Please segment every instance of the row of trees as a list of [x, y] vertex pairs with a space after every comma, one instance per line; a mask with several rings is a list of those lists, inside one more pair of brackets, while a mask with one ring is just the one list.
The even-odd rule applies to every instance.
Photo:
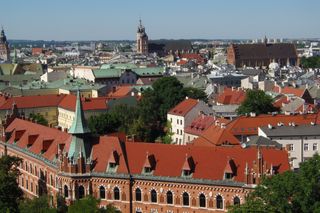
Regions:
[[108, 205], [107, 208], [99, 208], [100, 201], [92, 197], [87, 197], [83, 199], [77, 201], [73, 204], [68, 207], [65, 202], [64, 198], [60, 196], [57, 197], [57, 207], [53, 207], [49, 205], [49, 201], [48, 197], [44, 196], [38, 198], [32, 199], [24, 198], [22, 190], [18, 186], [17, 180], [19, 177], [20, 173], [17, 167], [22, 163], [22, 159], [13, 156], [9, 156], [5, 155], [0, 158], [0, 212], [7, 213], [113, 213], [120, 212], [116, 208], [111, 205]]
[[99, 134], [103, 134], [118, 131], [124, 132], [129, 135], [133, 135], [137, 138], [144, 141], [153, 141], [159, 138], [163, 138], [166, 134], [164, 130], [167, 124], [167, 120], [166, 115], [169, 110], [180, 102], [187, 96], [191, 98], [199, 99], [207, 101], [207, 97], [204, 91], [194, 88], [184, 88], [182, 83], [181, 83], [174, 77], [163, 77], [154, 82], [152, 89], [148, 89], [143, 92], [142, 98], [136, 107], [130, 107], [126, 105], [122, 105], [115, 107], [103, 115], [90, 117], [88, 124], [92, 132]]
[[263, 180], [247, 198], [245, 203], [239, 206], [235, 206], [231, 207], [230, 212], [236, 213], [253, 212], [263, 212], [261, 213], [276, 212], [282, 213], [290, 212], [294, 213], [296, 212], [303, 213], [320, 212], [320, 157], [317, 153], [314, 157], [302, 163], [298, 172], [290, 171], [280, 174], [278, 174], [270, 178], [264, 178]]

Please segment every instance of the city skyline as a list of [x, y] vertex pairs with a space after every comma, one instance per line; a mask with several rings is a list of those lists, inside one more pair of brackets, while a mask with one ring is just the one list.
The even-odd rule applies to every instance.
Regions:
[[196, 2], [189, 0], [181, 2], [172, 2], [168, 0], [160, 1], [149, 1], [145, 0], [137, 1], [122, 0], [113, 2], [107, 2], [96, 0], [88, 2], [83, 0], [66, 2], [59, 0], [42, 5], [40, 0], [32, 0], [21, 2], [14, 0], [1, 3], [5, 9], [0, 15], [0, 23], [4, 28], [9, 39], [46, 40], [135, 40], [135, 35], [140, 17], [150, 39], [255, 39], [264, 37], [265, 35], [269, 38], [320, 38], [320, 31], [317, 27], [317, 22], [320, 18], [317, 9], [320, 5], [320, 1], [312, 0], [307, 3], [297, 0], [286, 0], [279, 2], [275, 0], [261, 2], [250, 0], [246, 0], [239, 2], [234, 0], [222, 1], [215, 1], [203, 0]]

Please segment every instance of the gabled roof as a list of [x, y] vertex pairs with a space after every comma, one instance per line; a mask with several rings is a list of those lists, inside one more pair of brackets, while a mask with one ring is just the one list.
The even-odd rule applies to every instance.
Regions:
[[212, 116], [201, 114], [192, 121], [190, 125], [185, 128], [185, 133], [187, 133], [195, 135], [199, 135], [208, 128], [215, 122], [223, 123], [227, 123], [229, 122], [227, 119], [219, 118]]
[[[226, 163], [232, 158], [237, 168], [237, 174], [234, 179], [236, 181], [245, 182], [244, 170], [247, 162], [250, 168], [253, 168], [253, 163], [257, 161], [257, 148], [250, 148], [244, 149], [240, 147], [201, 147], [181, 146], [161, 144], [141, 143], [127, 143], [126, 146], [129, 168], [132, 175], [141, 175], [145, 161], [146, 156], [145, 153], [153, 154], [157, 163], [157, 164], [153, 171], [153, 176], [170, 177], [181, 177], [183, 167], [186, 161], [186, 155], [194, 160], [194, 166], [192, 178], [198, 179], [223, 180]], [[281, 173], [289, 169], [288, 156], [287, 152], [284, 150], [269, 149], [261, 148], [262, 155], [266, 166], [269, 168], [271, 164], [274, 166], [279, 166], [279, 172]]]
[[131, 94], [131, 92], [134, 88], [131, 86], [126, 85], [124, 86], [120, 86], [116, 87], [115, 91], [112, 91], [107, 94], [108, 97], [123, 97], [130, 96]]
[[240, 89], [229, 88], [225, 88], [223, 92], [218, 95], [217, 99], [217, 103], [223, 104], [226, 105], [239, 105], [245, 100], [246, 94], [244, 90]]
[[284, 94], [290, 94], [294, 95], [298, 97], [302, 97], [303, 93], [304, 95], [305, 89], [299, 88], [289, 87], [285, 87], [281, 89], [281, 93]]
[[[53, 161], [56, 157], [58, 144], [65, 144], [65, 147], [68, 147], [71, 140], [71, 135], [65, 132], [61, 131], [57, 129], [51, 128], [24, 120], [16, 118], [5, 130], [8, 133], [12, 133], [9, 139], [8, 143], [14, 144], [15, 140], [18, 147], [27, 149], [35, 154], [41, 155], [49, 160]], [[41, 152], [44, 140], [52, 140], [52, 141], [46, 151], [42, 154]], [[19, 140], [16, 140], [15, 136], [15, 135], [18, 130], [21, 135], [19, 135]], [[29, 136], [36, 136], [33, 138]], [[32, 144], [29, 148], [28, 145]]]
[[16, 103], [18, 108], [21, 109], [31, 108], [48, 107], [57, 107], [62, 100], [63, 100], [66, 95], [57, 95], [53, 94], [55, 95], [43, 95], [29, 96], [13, 97], [7, 98], [5, 102], [0, 106], [0, 110], [7, 110], [11, 109], [13, 103]]
[[183, 116], [184, 116], [194, 107], [198, 104], [198, 101], [194, 99], [190, 98], [187, 98], [185, 99], [169, 111], [168, 114]]
[[253, 117], [241, 116], [229, 122], [224, 125], [219, 124], [219, 125], [212, 124], [209, 128], [202, 133], [198, 138], [193, 141], [193, 145], [202, 146], [213, 146], [227, 144], [236, 145], [240, 145], [240, 143], [245, 141], [240, 141], [239, 137], [243, 136], [247, 136], [258, 135], [258, 127], [265, 127], [269, 125], [276, 126], [280, 123], [284, 125], [287, 125], [292, 122], [298, 125], [306, 124], [310, 124], [312, 122], [316, 123], [320, 121], [317, 120], [318, 116], [317, 114], [309, 114], [287, 115], [279, 114], [277, 115], [260, 115]]
[[[104, 110], [108, 109], [108, 100], [111, 98], [105, 97], [99, 97], [97, 98], [81, 98], [82, 105], [82, 109], [85, 111], [90, 110]], [[72, 95], [66, 95], [59, 104], [58, 106], [61, 108], [71, 111], [75, 111], [76, 107], [76, 96], [71, 94]]]

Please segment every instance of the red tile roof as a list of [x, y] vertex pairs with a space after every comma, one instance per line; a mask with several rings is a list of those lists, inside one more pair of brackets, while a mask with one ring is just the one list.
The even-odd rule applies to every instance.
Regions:
[[203, 115], [200, 115], [193, 120], [190, 125], [185, 128], [185, 132], [191, 134], [195, 135], [199, 135], [208, 128], [215, 122], [224, 123], [228, 123], [229, 121], [229, 120], [222, 118], [215, 118], [217, 117], [201, 114]]
[[29, 96], [13, 97], [7, 98], [5, 102], [0, 106], [0, 110], [8, 110], [12, 108], [13, 103], [16, 103], [17, 107], [17, 108], [21, 109], [30, 108], [49, 107], [57, 107], [60, 102], [67, 96], [62, 94], [61, 95], [57, 95], [53, 94], [54, 95], [43, 95]]
[[198, 104], [198, 101], [194, 99], [191, 98], [187, 98], [181, 102], [169, 111], [168, 114], [183, 116], [184, 116], [194, 107]]
[[225, 88], [223, 92], [218, 95], [217, 99], [217, 103], [219, 103], [225, 105], [240, 105], [245, 99], [245, 95], [246, 97], [245, 91], [241, 89]]
[[221, 124], [219, 125], [212, 124], [209, 128], [202, 133], [198, 138], [193, 141], [193, 145], [202, 146], [212, 146], [225, 144], [240, 145], [240, 140], [235, 136], [243, 136], [258, 135], [258, 127], [262, 127], [270, 125], [275, 126], [281, 123], [284, 125], [288, 125], [293, 122], [298, 125], [305, 124], [309, 124], [312, 122], [320, 122], [317, 114], [287, 115], [280, 114], [278, 115], [261, 115], [254, 117], [250, 117], [242, 116], [235, 119], [226, 124], [224, 128], [221, 128]]
[[133, 88], [132, 86], [118, 86], [115, 91], [112, 91], [107, 94], [107, 97], [123, 97], [130, 96], [131, 94], [131, 90], [132, 92]]
[[120, 142], [118, 138], [113, 136], [103, 136], [98, 139], [98, 142], [93, 145], [93, 148], [92, 153], [93, 151], [92, 158], [95, 162], [94, 171], [97, 172], [106, 172], [110, 157], [115, 151], [119, 159], [118, 160], [117, 165], [118, 163], [117, 173], [122, 173], [126, 174], [128, 173], [128, 169], [125, 162], [124, 155], [121, 148]]
[[[156, 164], [153, 172], [153, 176], [172, 177], [181, 177], [186, 161], [186, 156], [192, 157], [194, 164], [194, 170], [191, 178], [199, 179], [222, 180], [224, 176], [224, 171], [227, 163], [231, 158], [237, 166], [237, 174], [235, 177], [235, 181], [246, 182], [244, 174], [246, 163], [248, 163], [249, 168], [253, 168], [254, 161], [257, 162], [257, 148], [252, 147], [244, 149], [240, 147], [201, 147], [181, 146], [160, 144], [140, 143], [126, 143], [127, 150], [128, 162], [131, 173], [134, 175], [142, 173], [146, 157], [146, 152], [150, 155], [154, 155]], [[279, 150], [262, 148], [261, 150], [263, 158], [265, 162], [266, 168], [270, 168], [271, 164], [275, 167], [280, 166], [279, 171], [280, 173], [289, 170], [288, 156], [287, 152], [283, 150]]]
[[[111, 98], [105, 97], [99, 97], [97, 98], [82, 98], [81, 100], [82, 104], [82, 108], [84, 111], [91, 110], [106, 110], [108, 107], [107, 101]], [[58, 106], [64, 109], [72, 111], [75, 111], [76, 103], [76, 96], [74, 95], [67, 95], [59, 104]]]
[[181, 54], [180, 57], [181, 59], [196, 60], [197, 65], [198, 64], [202, 64], [204, 63], [204, 59], [200, 54], [194, 53], [184, 53], [186, 54]]
[[283, 88], [279, 91], [283, 94], [292, 94], [298, 97], [302, 97], [303, 93], [304, 95], [305, 89], [297, 88], [289, 87], [285, 87]]
[[66, 144], [65, 148], [69, 147], [69, 143], [71, 142], [71, 135], [65, 132], [52, 128], [51, 128], [24, 120], [16, 118], [4, 131], [12, 133], [12, 134], [8, 142], [12, 144], [15, 140], [18, 147], [23, 148], [27, 148], [28, 143], [30, 146], [28, 150], [36, 154], [41, 154], [41, 150], [43, 149], [44, 145], [48, 149], [41, 155], [51, 161], [56, 157], [58, 144]]
[[287, 96], [282, 96], [280, 97], [274, 101], [273, 106], [278, 108], [282, 108], [283, 106], [283, 104], [285, 104], [289, 103], [288, 98]]

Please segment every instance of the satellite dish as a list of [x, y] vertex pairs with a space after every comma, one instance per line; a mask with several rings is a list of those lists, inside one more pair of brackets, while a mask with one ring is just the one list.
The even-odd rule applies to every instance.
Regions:
[[242, 148], [246, 148], [247, 146], [247, 144], [246, 143], [242, 143], [241, 146]]

